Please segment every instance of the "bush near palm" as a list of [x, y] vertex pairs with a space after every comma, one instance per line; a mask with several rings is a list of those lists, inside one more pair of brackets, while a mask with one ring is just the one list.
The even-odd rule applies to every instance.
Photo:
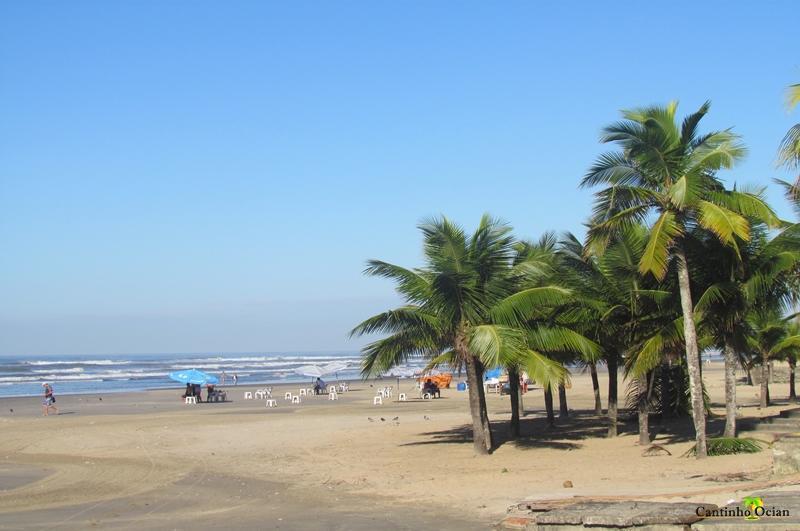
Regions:
[[738, 136], [728, 130], [699, 134], [698, 125], [709, 109], [709, 102], [685, 118], [681, 124], [676, 123], [677, 103], [623, 111], [623, 119], [606, 127], [601, 141], [615, 143], [621, 150], [602, 155], [583, 179], [582, 186], [607, 186], [597, 193], [587, 241], [600, 254], [613, 236], [626, 227], [654, 218], [645, 250], [639, 264], [639, 272], [664, 280], [671, 260], [675, 262], [682, 309], [686, 359], [689, 375], [698, 459], [706, 456], [706, 427], [697, 336], [691, 290], [690, 265], [687, 260], [684, 239], [689, 229], [696, 226], [709, 231], [724, 244], [735, 247], [738, 240], [748, 241], [749, 227], [746, 215], [766, 220], [771, 225], [777, 225], [778, 220], [764, 201], [753, 194], [726, 190], [716, 175], [716, 171], [731, 167], [745, 155], [745, 149]]

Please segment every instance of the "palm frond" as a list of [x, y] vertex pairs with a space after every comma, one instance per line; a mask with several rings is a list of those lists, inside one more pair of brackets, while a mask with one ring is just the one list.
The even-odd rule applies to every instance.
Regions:
[[680, 226], [676, 222], [675, 215], [669, 211], [664, 211], [656, 221], [650, 231], [650, 236], [639, 265], [639, 270], [642, 274], [651, 273], [657, 280], [662, 280], [666, 274], [670, 247], [675, 238], [682, 233]]
[[569, 371], [562, 365], [556, 361], [540, 353], [533, 350], [528, 350], [522, 366], [532, 380], [547, 389], [553, 390], [557, 389], [559, 385], [564, 384], [566, 385], [570, 383], [570, 378]]
[[698, 201], [698, 222], [702, 226], [716, 235], [723, 244], [730, 245], [735, 244], [734, 236], [740, 238], [745, 241], [749, 239], [750, 231], [750, 227], [747, 219], [728, 209], [705, 200]]

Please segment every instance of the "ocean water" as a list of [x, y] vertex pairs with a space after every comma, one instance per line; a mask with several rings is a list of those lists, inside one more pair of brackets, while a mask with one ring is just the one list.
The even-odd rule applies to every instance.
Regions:
[[[170, 387], [181, 388], [182, 385], [169, 379], [168, 374], [179, 369], [196, 368], [220, 377], [224, 371], [226, 375], [226, 385], [232, 385], [232, 375], [236, 373], [239, 385], [311, 381], [308, 377], [297, 374], [294, 370], [305, 365], [324, 365], [333, 361], [339, 361], [347, 364], [347, 368], [338, 373], [339, 379], [360, 379], [360, 355], [356, 352], [333, 352], [329, 353], [275, 353], [124, 355], [86, 356], [49, 356], [25, 358], [0, 357], [0, 396], [31, 396], [41, 394], [41, 383], [46, 382], [53, 384], [56, 394], [71, 394], [131, 391]], [[412, 370], [423, 365], [422, 361], [418, 364], [409, 364]]]

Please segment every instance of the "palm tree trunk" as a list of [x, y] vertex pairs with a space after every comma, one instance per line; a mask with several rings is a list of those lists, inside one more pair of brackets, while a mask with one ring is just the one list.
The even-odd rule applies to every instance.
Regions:
[[569, 417], [569, 415], [565, 385], [563, 383], [559, 385], [558, 391], [559, 397], [559, 406], [560, 410], [559, 415], [559, 419], [565, 419]]
[[750, 386], [754, 386], [754, 384], [752, 376], [752, 367], [749, 366], [749, 363], [746, 368], [747, 376], [747, 385]]
[[768, 355], [762, 353], [762, 358], [760, 390], [760, 407], [765, 408], [769, 406], [769, 395], [768, 397], [769, 389], [768, 384], [769, 378]]
[[789, 356], [788, 360], [789, 368], [789, 400], [795, 402], [797, 401], [797, 397], [796, 393], [795, 384], [796, 361], [794, 357]]
[[737, 359], [733, 346], [726, 340], [724, 347], [725, 392], [726, 412], [726, 420], [723, 437], [736, 437], [736, 379], [735, 375]]
[[493, 446], [492, 435], [486, 409], [484, 392], [482, 382], [482, 367], [479, 366], [479, 361], [473, 356], [467, 353], [465, 357], [466, 365], [467, 378], [469, 389], [469, 403], [473, 426], [473, 439], [474, 449], [477, 454], [485, 455], [491, 451]]
[[640, 445], [649, 445], [650, 441], [649, 426], [649, 409], [648, 405], [650, 392], [647, 374], [639, 378], [639, 383], [640, 389], [644, 389], [645, 394], [644, 398], [640, 397], [637, 407], [638, 416], [639, 442]]
[[594, 396], [595, 406], [595, 415], [600, 416], [602, 415], [602, 406], [601, 401], [599, 384], [596, 363], [592, 362], [589, 364], [592, 382]]
[[618, 390], [617, 386], [618, 374], [617, 365], [618, 361], [616, 353], [612, 353], [608, 358], [607, 365], [609, 378], [608, 397], [608, 437], [616, 437], [618, 433], [617, 424], [618, 411], [617, 404], [617, 400]]
[[510, 435], [512, 439], [517, 439], [520, 435], [520, 393], [519, 376], [518, 371], [514, 368], [509, 368], [508, 370], [510, 393], [511, 412]]
[[552, 391], [549, 386], [546, 386], [544, 392], [544, 397], [547, 417], [547, 421], [548, 427], [554, 427], [555, 423], [555, 419], [553, 405], [553, 398]]
[[682, 245], [675, 245], [675, 255], [677, 260], [678, 278], [684, 328], [684, 332], [691, 398], [693, 419], [695, 429], [696, 445], [696, 457], [699, 459], [707, 457], [706, 428], [705, 408], [703, 398], [703, 389], [697, 335], [694, 320], [693, 304], [691, 295], [689, 271], [685, 253]]

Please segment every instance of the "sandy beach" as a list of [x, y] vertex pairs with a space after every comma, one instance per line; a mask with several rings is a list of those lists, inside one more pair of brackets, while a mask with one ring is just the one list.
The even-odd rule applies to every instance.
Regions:
[[[740, 495], [756, 483], [769, 480], [770, 450], [753, 455], [716, 457], [698, 461], [681, 456], [693, 443], [689, 419], [653, 426], [655, 441], [673, 454], [646, 458], [637, 442], [635, 417], [623, 424], [619, 438], [605, 439], [604, 419], [594, 417], [590, 377], [577, 373], [568, 396], [571, 415], [549, 431], [545, 425], [542, 389], [531, 390], [524, 398], [523, 439], [512, 443], [506, 435], [510, 413], [509, 397], [489, 393], [487, 401], [499, 447], [489, 457], [475, 457], [469, 438], [467, 395], [453, 388], [444, 390], [441, 399], [419, 401], [410, 380], [400, 380], [400, 390], [409, 394], [409, 402], [388, 401], [381, 406], [371, 405], [377, 389], [397, 382], [357, 381], [336, 401], [311, 396], [298, 406], [283, 401], [284, 389], [297, 392], [297, 385], [274, 387], [278, 408], [266, 409], [263, 400], [242, 400], [247, 387], [227, 387], [232, 402], [185, 405], [179, 400], [180, 389], [118, 394], [57, 396], [60, 415], [43, 418], [38, 397], [0, 399], [0, 529], [20, 529], [56, 526], [67, 529], [106, 528], [204, 529], [209, 528], [320, 529], [417, 529], [435, 526], [447, 529], [484, 529], [501, 519], [509, 505], [524, 499], [588, 496], [640, 497], [661, 500], [722, 502]], [[757, 387], [738, 386], [742, 417], [766, 416], [786, 407], [788, 384], [776, 383], [770, 389], [776, 404], [765, 411], [757, 408]], [[723, 415], [722, 365], [714, 364], [703, 371], [716, 415]], [[722, 418], [711, 418], [709, 433], [721, 432]], [[601, 372], [601, 387], [605, 396], [606, 375]]]

